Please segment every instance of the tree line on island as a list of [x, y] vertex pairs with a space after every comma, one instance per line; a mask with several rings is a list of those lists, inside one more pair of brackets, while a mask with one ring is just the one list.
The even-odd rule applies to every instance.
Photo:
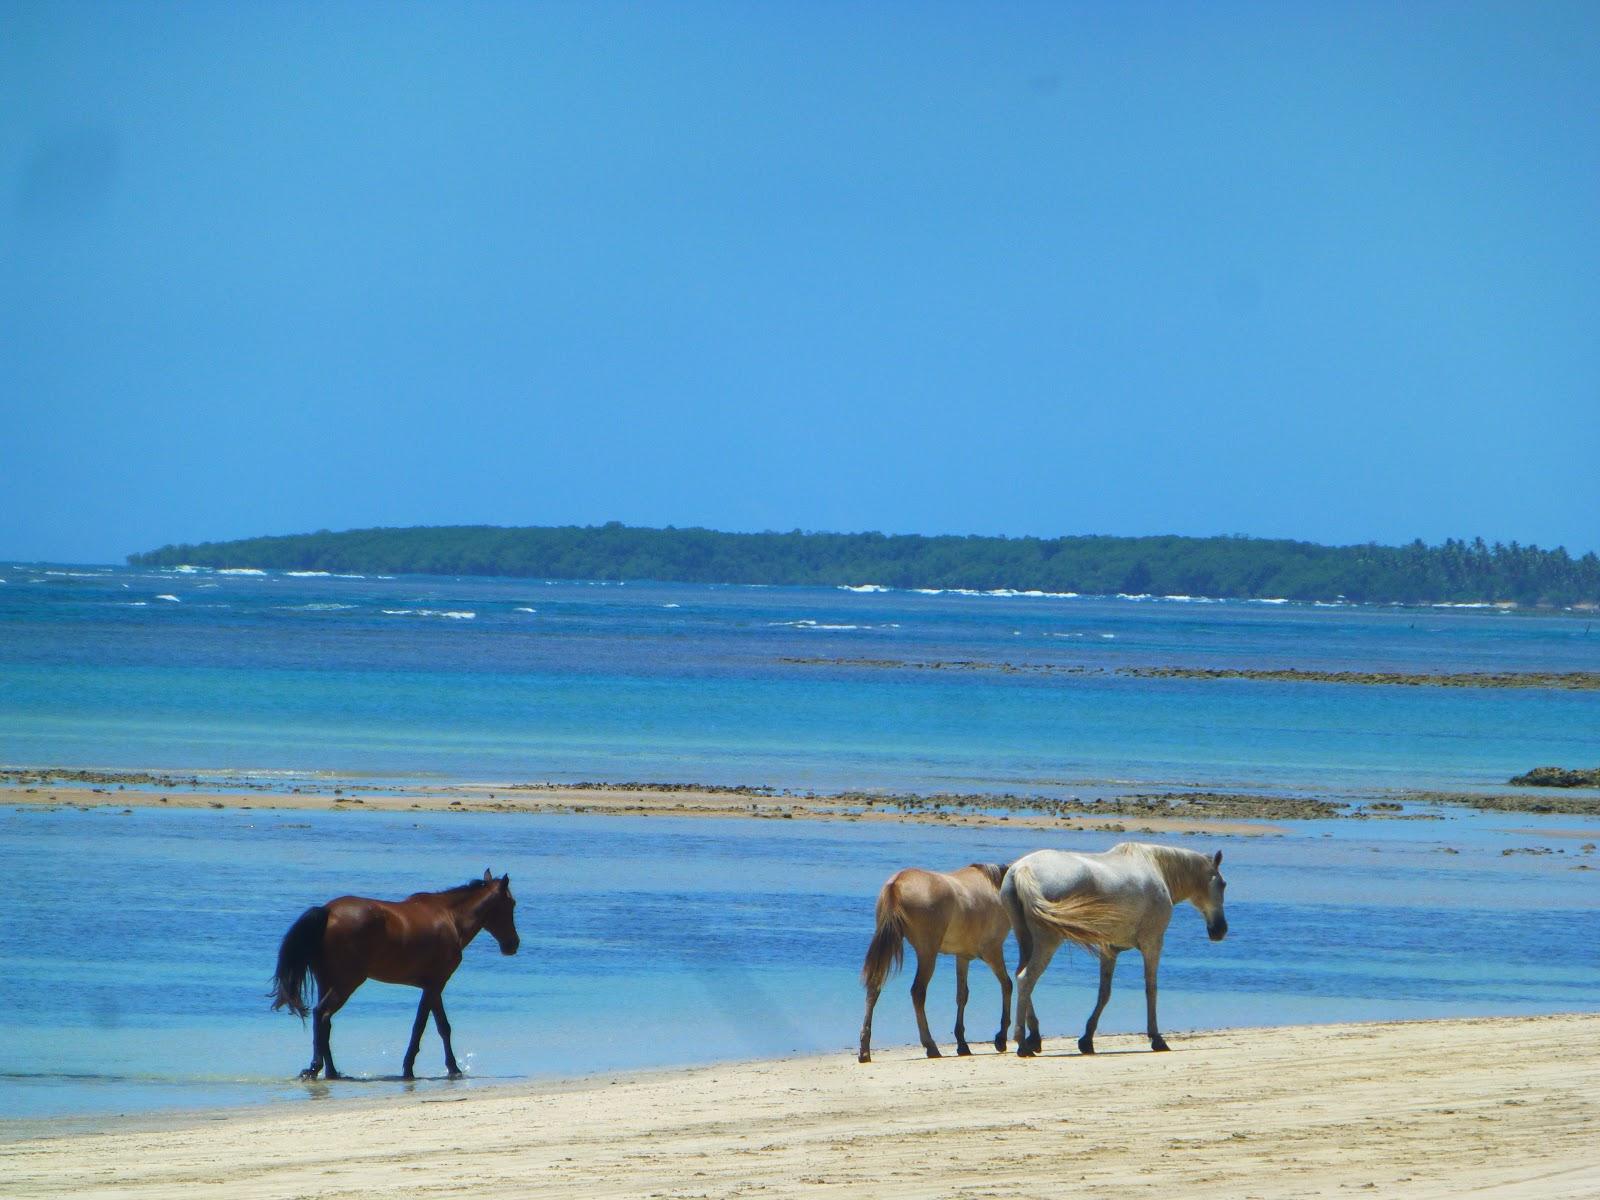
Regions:
[[697, 528], [642, 528], [614, 522], [599, 526], [527, 527], [466, 526], [379, 528], [176, 545], [127, 556], [130, 565], [149, 567], [201, 566], [342, 572], [795, 585], [880, 585], [893, 588], [1010, 589], [1055, 592], [1403, 603], [1454, 602], [1560, 606], [1600, 602], [1600, 560], [1593, 551], [1575, 559], [1563, 549], [1451, 539], [1439, 544], [1325, 546], [1307, 542], [1234, 536], [1058, 537], [938, 536], [793, 532], [729, 533]]

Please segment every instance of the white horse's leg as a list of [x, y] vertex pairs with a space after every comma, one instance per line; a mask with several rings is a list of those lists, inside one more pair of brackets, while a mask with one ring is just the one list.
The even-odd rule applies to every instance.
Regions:
[[1078, 1042], [1079, 1051], [1085, 1055], [1094, 1053], [1093, 1039], [1101, 1016], [1110, 996], [1112, 988], [1112, 980], [1118, 952], [1111, 948], [1100, 956], [1099, 990], [1096, 1005], [1088, 1019], [1084, 1033]]
[[1147, 1011], [1147, 1031], [1153, 1051], [1165, 1051], [1169, 1048], [1159, 1031], [1157, 1019], [1157, 972], [1163, 943], [1158, 940], [1152, 945], [1141, 949], [1144, 967], [1145, 987]]
[[957, 1044], [957, 1055], [962, 1056], [971, 1056], [971, 1050], [965, 1039], [964, 1012], [969, 995], [968, 972], [971, 960], [969, 956], [957, 956], [956, 973], [956, 1019], [954, 1031]]
[[1039, 1023], [1032, 999], [1033, 990], [1061, 943], [1059, 937], [1052, 932], [1035, 930], [1033, 952], [1028, 961], [1018, 970], [1014, 1036], [1019, 1056], [1032, 1056], [1041, 1050], [1041, 1039]]
[[988, 948], [983, 955], [984, 960], [996, 977], [1001, 988], [1002, 1004], [1002, 1013], [998, 1032], [994, 1040], [994, 1045], [997, 1051], [1003, 1053], [1006, 1048], [1007, 1031], [1010, 1021], [1012, 990], [1012, 982], [1005, 968], [1003, 953], [1003, 941]]

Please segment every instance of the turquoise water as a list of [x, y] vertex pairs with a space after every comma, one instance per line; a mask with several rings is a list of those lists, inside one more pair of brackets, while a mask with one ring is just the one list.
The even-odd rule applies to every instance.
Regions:
[[[785, 787], [1093, 793], [1147, 785], [1288, 789], [1349, 795], [1391, 787], [1495, 787], [1534, 764], [1600, 764], [1600, 693], [1128, 679], [1117, 675], [873, 668], [838, 660], [964, 661], [1064, 668], [1164, 665], [1419, 671], [1600, 669], [1600, 640], [1584, 616], [1150, 600], [497, 580], [377, 579], [2, 566], [0, 590], [0, 763], [26, 765], [519, 781], [664, 780]], [[860, 1022], [859, 968], [878, 886], [898, 867], [1007, 859], [1041, 845], [1104, 849], [1107, 836], [845, 824], [584, 817], [133, 810], [0, 809], [0, 868], [9, 919], [0, 924], [0, 1118], [95, 1114], [392, 1092], [416, 993], [369, 984], [335, 1022], [339, 1064], [365, 1078], [332, 1086], [292, 1080], [309, 1057], [309, 1033], [263, 999], [279, 937], [304, 907], [346, 892], [392, 897], [458, 882], [489, 867], [513, 874], [524, 950], [513, 960], [476, 945], [447, 994], [467, 1083], [810, 1051], [851, 1052]], [[1594, 821], [1457, 812], [1447, 821], [1302, 822], [1285, 837], [1226, 839], [1231, 938], [1212, 946], [1192, 913], [1178, 914], [1161, 971], [1167, 1028], [1593, 1008], [1600, 977], [1595, 925]], [[1082, 955], [1059, 957], [1037, 998], [1047, 1037], [1075, 1036], [1093, 995], [1093, 969]], [[1104, 1029], [1142, 1027], [1138, 968], [1127, 964]], [[879, 1005], [878, 1043], [915, 1040], [900, 984]], [[975, 970], [970, 1028], [991, 1028], [999, 990]], [[954, 978], [947, 963], [933, 984], [932, 1022], [949, 1031]], [[418, 1067], [440, 1073], [440, 1048], [430, 1033]]]
[[487, 780], [664, 780], [824, 789], [1071, 791], [1107, 784], [1289, 787], [1312, 790], [1495, 785], [1535, 764], [1600, 762], [1600, 693], [1386, 687], [967, 671], [895, 670], [785, 659], [956, 661], [1095, 668], [1166, 665], [1419, 671], [1600, 669], [1600, 635], [1583, 616], [1402, 609], [644, 584], [604, 586], [519, 580], [365, 579], [0, 566], [0, 763], [35, 765], [320, 771]]
[[[123, 809], [0, 809], [0, 867], [10, 910], [0, 940], [0, 1118], [107, 1113], [393, 1093], [417, 992], [369, 983], [335, 1020], [334, 1047], [351, 1083], [299, 1084], [292, 1076], [309, 1058], [309, 1033], [295, 1018], [270, 1012], [264, 994], [280, 936], [303, 908], [348, 891], [390, 897], [456, 883], [489, 867], [512, 874], [522, 949], [505, 959], [487, 937], [474, 944], [446, 994], [466, 1083], [443, 1081], [439, 1042], [430, 1031], [419, 1059], [420, 1088], [813, 1051], [853, 1053], [863, 998], [856, 974], [870, 934], [876, 889], [898, 866], [1008, 859], [1042, 844], [1098, 850], [1114, 840], [1103, 835], [830, 823], [641, 818]], [[1282, 838], [1185, 839], [1225, 850], [1231, 936], [1214, 945], [1187, 906], [1175, 916], [1162, 965], [1162, 1016], [1168, 1033], [1207, 1027], [1593, 1008], [1600, 991], [1600, 946], [1594, 937], [1599, 878], [1566, 819], [1517, 816], [1427, 821], [1311, 823]], [[1094, 994], [1095, 968], [1083, 953], [1060, 954], [1036, 997], [1047, 1038], [1076, 1037]], [[916, 1040], [904, 976], [884, 993], [874, 1031], [879, 1046]], [[1102, 1028], [1115, 1033], [1143, 1028], [1137, 959], [1128, 958]], [[998, 1018], [998, 985], [975, 968], [968, 1029], [991, 1037]], [[946, 960], [931, 987], [930, 1020], [944, 1041], [953, 1023], [953, 971]], [[1562, 853], [1505, 856], [1501, 850], [1540, 842], [1560, 845]]]

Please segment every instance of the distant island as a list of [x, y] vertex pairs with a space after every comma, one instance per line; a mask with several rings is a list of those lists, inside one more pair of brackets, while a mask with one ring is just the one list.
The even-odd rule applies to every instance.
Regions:
[[1450, 539], [1441, 544], [1325, 546], [1307, 542], [1239, 537], [1025, 537], [846, 534], [806, 532], [727, 533], [697, 528], [642, 528], [614, 522], [599, 526], [527, 527], [459, 526], [361, 529], [168, 546], [127, 556], [130, 565], [149, 567], [204, 566], [396, 574], [470, 575], [571, 579], [993, 590], [1368, 602], [1552, 605], [1600, 604], [1600, 560], [1593, 551], [1575, 559], [1562, 549]]

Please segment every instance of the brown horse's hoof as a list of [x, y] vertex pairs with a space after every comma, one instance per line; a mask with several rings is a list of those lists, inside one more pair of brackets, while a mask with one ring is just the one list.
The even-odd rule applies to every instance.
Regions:
[[315, 1080], [318, 1076], [321, 1069], [317, 1067], [308, 1067], [300, 1072], [298, 1078], [301, 1080]]
[[969, 1045], [964, 1042], [958, 1044], [956, 1051], [957, 1056], [972, 1056], [972, 1051]]
[[865, 1064], [872, 1062], [870, 1052], [863, 1051], [858, 1054], [858, 1063]]
[[997, 1036], [993, 1042], [994, 1047], [998, 1053], [1004, 1053], [1007, 1048], [1007, 1040], [1004, 1034]]
[[1158, 1036], [1151, 1040], [1152, 1051], [1157, 1052], [1168, 1051], [1170, 1048], [1164, 1039]]
[[1037, 1051], [1028, 1044], [1017, 1044], [1016, 1053], [1019, 1058], [1030, 1058], [1036, 1055]]
[[929, 1058], [941, 1058], [943, 1053], [935, 1046], [926, 1047], [926, 1056]]
[[1078, 1048], [1081, 1054], [1088, 1055], [1093, 1055], [1095, 1052], [1093, 1041], [1090, 1037], [1081, 1037], [1078, 1041]]

